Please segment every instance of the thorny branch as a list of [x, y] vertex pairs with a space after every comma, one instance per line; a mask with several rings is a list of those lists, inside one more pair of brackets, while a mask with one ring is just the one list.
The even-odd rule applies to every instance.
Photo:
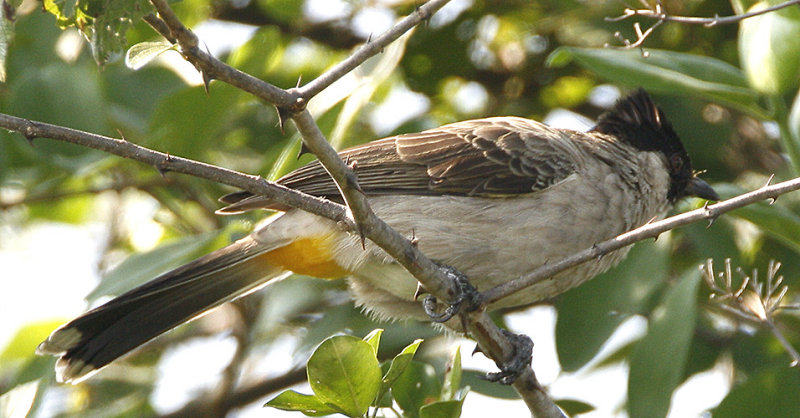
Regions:
[[800, 0], [791, 0], [772, 6], [742, 14], [722, 17], [718, 15], [711, 17], [701, 17], [670, 15], [666, 11], [662, 1], [658, 0], [653, 4], [645, 0], [639, 0], [644, 8], [638, 8], [629, 7], [625, 8], [622, 15], [615, 17], [607, 17], [605, 21], [616, 22], [638, 16], [657, 20], [647, 30], [642, 31], [639, 21], [633, 24], [637, 37], [634, 42], [625, 38], [618, 32], [614, 36], [624, 44], [621, 48], [630, 49], [641, 47], [654, 30], [665, 22], [674, 22], [688, 24], [702, 25], [706, 27], [737, 23], [748, 18], [772, 12], [795, 5], [800, 5]]

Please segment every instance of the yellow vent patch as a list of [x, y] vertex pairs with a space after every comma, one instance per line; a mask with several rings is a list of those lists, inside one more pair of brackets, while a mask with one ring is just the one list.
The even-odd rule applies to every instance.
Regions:
[[275, 266], [279, 266], [294, 273], [328, 279], [334, 279], [346, 276], [351, 273], [337, 264], [333, 258], [331, 250], [332, 240], [329, 234], [315, 237], [298, 239], [287, 245], [276, 249], [259, 256], [263, 261]]

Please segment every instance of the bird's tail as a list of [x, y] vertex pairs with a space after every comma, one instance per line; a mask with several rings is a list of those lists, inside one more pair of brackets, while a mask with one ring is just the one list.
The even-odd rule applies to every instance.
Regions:
[[56, 372], [58, 381], [76, 383], [128, 352], [161, 334], [208, 311], [221, 304], [254, 291], [271, 281], [285, 275], [285, 269], [271, 262], [269, 253], [281, 244], [271, 246], [260, 243], [249, 236], [232, 244], [167, 273], [96, 308], [55, 330], [37, 349], [37, 353], [57, 355]]

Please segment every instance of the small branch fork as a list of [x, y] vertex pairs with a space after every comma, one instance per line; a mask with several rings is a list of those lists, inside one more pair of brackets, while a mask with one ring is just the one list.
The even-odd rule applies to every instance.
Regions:
[[657, 27], [666, 22], [674, 22], [686, 24], [702, 25], [706, 27], [738, 23], [745, 19], [772, 12], [795, 5], [800, 5], [800, 0], [791, 0], [770, 7], [747, 13], [723, 17], [716, 15], [710, 18], [672, 15], [667, 13], [661, 0], [656, 1], [652, 4], [646, 0], [640, 0], [643, 8], [626, 7], [622, 15], [615, 17], [607, 17], [605, 21], [614, 22], [622, 21], [637, 16], [657, 20], [647, 30], [642, 31], [639, 21], [633, 24], [638, 39], [632, 41], [624, 38], [618, 31], [614, 36], [624, 44], [621, 48], [627, 49], [640, 48]]

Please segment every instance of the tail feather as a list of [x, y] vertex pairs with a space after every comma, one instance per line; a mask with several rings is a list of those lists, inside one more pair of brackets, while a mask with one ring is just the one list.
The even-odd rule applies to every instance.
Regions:
[[64, 382], [78, 382], [112, 361], [161, 334], [208, 311], [221, 304], [256, 290], [284, 273], [282, 268], [270, 265], [262, 256], [280, 245], [266, 246], [248, 237], [162, 275], [143, 285], [119, 296], [111, 301], [86, 313], [56, 330], [37, 349], [38, 354], [51, 354], [60, 356], [56, 364], [57, 380]]

